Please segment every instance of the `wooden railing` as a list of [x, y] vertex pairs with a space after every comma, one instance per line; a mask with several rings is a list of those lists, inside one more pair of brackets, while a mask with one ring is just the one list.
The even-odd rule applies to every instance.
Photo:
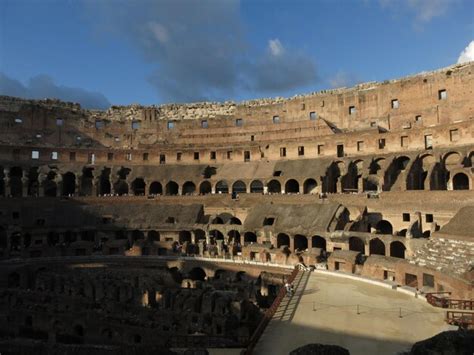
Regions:
[[458, 326], [466, 329], [470, 329], [474, 328], [474, 313], [470, 312], [448, 311], [447, 310], [446, 317], [446, 322], [449, 324]]
[[[285, 295], [286, 295], [286, 291], [285, 287], [281, 287], [280, 291], [272, 304], [266, 311], [264, 315], [251, 337], [247, 345], [247, 348], [241, 353], [244, 355], [251, 355], [260, 337], [263, 333], [266, 327], [270, 321], [273, 317]], [[295, 268], [290, 275], [287, 282], [291, 284], [294, 280], [299, 272], [299, 268], [295, 267]]]
[[436, 296], [441, 295], [448, 296], [452, 293], [448, 292], [434, 292], [432, 293], [427, 293], [426, 298], [429, 304], [436, 307], [452, 309], [469, 310], [474, 310], [474, 301], [472, 300], [451, 299], [451, 298]]

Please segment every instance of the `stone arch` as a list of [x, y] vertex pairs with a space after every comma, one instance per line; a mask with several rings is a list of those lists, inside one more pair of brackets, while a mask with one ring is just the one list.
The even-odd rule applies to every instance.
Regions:
[[365, 254], [365, 246], [364, 242], [361, 238], [357, 237], [350, 237], [349, 240], [349, 250], [361, 252], [363, 254]]
[[264, 191], [264, 186], [261, 180], [255, 180], [251, 182], [250, 187], [250, 192], [253, 193], [263, 193]]
[[216, 229], [209, 231], [209, 235], [215, 239], [216, 240], [224, 240], [224, 236], [223, 233]]
[[351, 191], [353, 190], [358, 191], [359, 187], [359, 181], [362, 175], [363, 161], [361, 160], [358, 160], [350, 162], [347, 168], [347, 173], [341, 178], [342, 188], [343, 191]]
[[139, 230], [133, 230], [132, 233], [132, 242], [135, 242], [139, 240], [144, 240], [145, 238], [145, 236], [143, 232]]
[[376, 225], [376, 227], [377, 233], [382, 234], [388, 234], [392, 235], [393, 233], [393, 227], [391, 223], [385, 220], [380, 220]]
[[170, 196], [171, 195], [178, 195], [179, 191], [179, 185], [174, 181], [170, 181], [166, 184], [165, 189], [166, 195]]
[[382, 166], [385, 165], [386, 158], [377, 158], [376, 159], [372, 159], [371, 163], [369, 165], [369, 175], [376, 175], [382, 170]]
[[243, 181], [239, 180], [235, 182], [234, 182], [232, 186], [232, 193], [237, 193], [239, 194], [246, 193], [246, 185]]
[[344, 167], [344, 163], [339, 161], [335, 161], [330, 164], [326, 170], [325, 175], [323, 179], [323, 187], [322, 185], [323, 192], [330, 193], [334, 193], [338, 192], [338, 182], [342, 174], [342, 171]]
[[369, 245], [370, 255], [374, 254], [379, 255], [385, 255], [385, 244], [379, 238], [375, 238], [371, 240], [370, 241]]
[[267, 183], [268, 192], [271, 193], [281, 193], [281, 185], [279, 181], [275, 179], [273, 179]]
[[224, 224], [224, 221], [222, 217], [218, 216], [216, 216], [216, 217], [212, 219], [211, 224]]
[[304, 181], [303, 188], [304, 194], [313, 194], [317, 193], [317, 189], [318, 185], [316, 180], [312, 178], [309, 178]]
[[387, 169], [384, 175], [384, 179], [383, 190], [386, 191], [390, 191], [397, 180], [400, 174], [405, 171], [410, 161], [410, 158], [406, 156], [401, 156], [393, 159], [393, 160]]
[[320, 236], [316, 235], [311, 238], [311, 244], [312, 248], [319, 248], [325, 251], [326, 251], [326, 239]]
[[160, 240], [160, 233], [158, 231], [154, 230], [149, 230], [147, 234], [147, 240], [150, 242], [159, 242]]
[[127, 195], [129, 192], [129, 187], [125, 179], [119, 179], [114, 185], [114, 191], [118, 196]]
[[39, 194], [39, 184], [38, 179], [39, 175], [37, 167], [32, 167], [29, 169], [28, 176], [28, 184], [27, 195], [30, 196], [38, 196]]
[[419, 157], [413, 162], [407, 175], [406, 188], [408, 190], [425, 190], [425, 181], [427, 177], [428, 172], [435, 163], [435, 158], [430, 154], [426, 154]]
[[195, 229], [194, 231], [195, 239], [196, 243], [201, 240], [206, 240], [206, 234], [204, 230], [200, 229]]
[[221, 180], [217, 182], [216, 185], [215, 189], [216, 193], [228, 194], [229, 192], [229, 188], [227, 183], [225, 180]]
[[182, 189], [182, 195], [191, 195], [195, 193], [196, 191], [196, 185], [191, 181], [187, 181], [183, 184]]
[[244, 243], [248, 244], [249, 243], [256, 243], [257, 241], [257, 237], [255, 233], [251, 232], [246, 232], [244, 235]]
[[183, 230], [179, 232], [179, 241], [181, 244], [186, 242], [191, 243], [191, 233], [192, 232]]
[[449, 171], [446, 168], [445, 164], [442, 162], [436, 162], [433, 167], [431, 171], [430, 178], [430, 190], [447, 190], [447, 184], [449, 175]]
[[453, 190], [469, 190], [469, 179], [468, 175], [462, 172], [457, 172], [453, 177]]
[[299, 193], [299, 184], [297, 180], [293, 179], [289, 179], [285, 184], [285, 193]]
[[199, 193], [203, 195], [207, 194], [211, 194], [212, 192], [212, 187], [210, 182], [206, 180], [201, 183], [199, 189]]
[[21, 197], [23, 194], [23, 171], [21, 167], [12, 167], [9, 172], [9, 176], [10, 194], [13, 197]]
[[230, 243], [239, 244], [241, 243], [241, 238], [240, 233], [236, 230], [232, 230], [228, 232], [229, 241]]
[[154, 181], [150, 184], [149, 189], [149, 195], [161, 195], [163, 192], [163, 188], [161, 183], [157, 181]]
[[283, 246], [290, 246], [290, 238], [287, 234], [283, 233], [281, 233], [277, 235], [277, 248], [279, 248]]
[[131, 188], [135, 196], [140, 196], [145, 195], [146, 189], [146, 184], [143, 178], [139, 177], [133, 180], [131, 184]]
[[242, 223], [240, 219], [234, 216], [229, 219], [229, 224], [234, 225], [242, 225]]
[[95, 169], [86, 167], [82, 169], [82, 174], [80, 180], [80, 195], [83, 196], [91, 196], [93, 193], [93, 183], [94, 179], [93, 170]]
[[49, 171], [43, 183], [43, 186], [44, 196], [51, 197], [56, 197], [57, 195], [57, 184], [55, 180], [56, 176], [57, 175], [55, 171]]
[[75, 174], [71, 172], [66, 172], [68, 173], [63, 174], [62, 181], [62, 195], [65, 196], [74, 195], [76, 191], [76, 178]]
[[188, 275], [191, 280], [198, 281], [196, 280], [202, 281], [206, 280], [207, 276], [206, 273], [203, 268], [199, 267], [194, 267], [194, 268], [190, 270]]
[[402, 242], [398, 241], [395, 241], [390, 244], [390, 256], [393, 257], [405, 259], [405, 252], [406, 248], [404, 244]]
[[98, 190], [98, 194], [101, 195], [107, 195], [111, 194], [111, 188], [110, 177], [111, 169], [109, 168], [104, 168], [101, 172], [99, 179]]
[[308, 249], [308, 239], [306, 236], [297, 234], [297, 235], [294, 236], [294, 249], [297, 250], [303, 251], [307, 249]]
[[451, 151], [451, 152], [446, 153], [443, 158], [443, 161], [446, 166], [457, 166], [461, 164], [462, 162], [462, 158], [460, 153], [455, 151]]

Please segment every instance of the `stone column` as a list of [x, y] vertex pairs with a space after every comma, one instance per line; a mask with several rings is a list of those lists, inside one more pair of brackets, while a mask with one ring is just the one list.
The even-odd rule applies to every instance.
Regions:
[[45, 182], [47, 178], [47, 174], [41, 173], [39, 173], [38, 176], [38, 196], [40, 197], [44, 197], [44, 182]]
[[370, 254], [370, 242], [368, 243], [364, 243], [364, 254], [367, 256], [371, 255]]

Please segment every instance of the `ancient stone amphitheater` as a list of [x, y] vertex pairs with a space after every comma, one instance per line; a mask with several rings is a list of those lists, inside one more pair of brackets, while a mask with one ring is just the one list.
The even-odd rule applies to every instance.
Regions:
[[444, 306], [443, 317], [450, 324], [472, 327], [474, 236], [474, 62], [396, 80], [360, 84], [352, 88], [323, 91], [295, 97], [234, 102], [112, 107], [106, 111], [84, 110], [77, 104], [48, 99], [42, 101], [0, 96], [0, 348], [6, 353], [166, 353], [172, 349], [201, 348], [256, 352], [280, 306], [290, 298], [283, 285], [293, 281], [301, 297], [306, 297], [303, 280], [309, 273], [390, 287], [391, 294], [402, 291], [427, 300], [437, 310]]

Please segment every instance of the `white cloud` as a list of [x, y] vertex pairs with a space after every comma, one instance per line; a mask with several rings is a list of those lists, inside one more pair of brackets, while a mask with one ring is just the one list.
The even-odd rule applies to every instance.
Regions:
[[349, 87], [353, 86], [359, 82], [358, 77], [357, 79], [356, 75], [350, 74], [343, 71], [338, 71], [330, 80], [329, 78], [329, 83], [332, 88], [336, 88]]
[[474, 61], [474, 40], [468, 44], [468, 45], [461, 53], [458, 59], [457, 63], [463, 63], [471, 61]]
[[448, 10], [450, 6], [453, 2], [453, 0], [408, 0], [409, 6], [416, 12], [416, 16], [419, 21], [426, 23], [430, 21], [434, 18], [445, 14]]
[[273, 40], [269, 40], [268, 46], [270, 51], [273, 56], [279, 56], [283, 54], [284, 50], [284, 48], [279, 39], [271, 39]]
[[169, 38], [169, 35], [167, 30], [166, 27], [159, 23], [153, 22], [151, 22], [148, 24], [151, 31], [154, 36], [159, 42], [163, 44], [167, 42]]

